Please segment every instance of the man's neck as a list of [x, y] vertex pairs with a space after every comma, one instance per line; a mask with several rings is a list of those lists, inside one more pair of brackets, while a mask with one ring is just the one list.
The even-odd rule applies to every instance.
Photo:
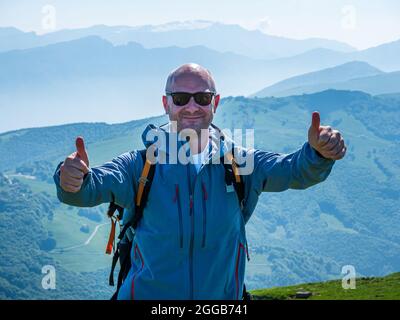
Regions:
[[[198, 154], [204, 151], [205, 147], [208, 145], [209, 139], [210, 134], [208, 128], [207, 129], [203, 129], [195, 135], [191, 135], [189, 140], [189, 144], [191, 152], [191, 154]], [[179, 132], [178, 134], [182, 133], [181, 132], [177, 130], [176, 126], [170, 126], [170, 132]]]
[[209, 132], [207, 129], [206, 133], [198, 134], [197, 137], [192, 137], [189, 142], [190, 147], [192, 155], [193, 154], [198, 154], [202, 152], [203, 152], [207, 145], [209, 140]]

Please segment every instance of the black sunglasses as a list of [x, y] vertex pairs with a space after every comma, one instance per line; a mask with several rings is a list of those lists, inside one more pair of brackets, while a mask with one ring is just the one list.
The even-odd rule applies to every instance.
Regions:
[[167, 92], [166, 95], [168, 96], [172, 96], [173, 102], [176, 106], [183, 106], [189, 103], [191, 97], [194, 97], [194, 100], [198, 105], [203, 106], [207, 106], [211, 104], [213, 96], [215, 96], [215, 92], [199, 92], [195, 93], [179, 92]]

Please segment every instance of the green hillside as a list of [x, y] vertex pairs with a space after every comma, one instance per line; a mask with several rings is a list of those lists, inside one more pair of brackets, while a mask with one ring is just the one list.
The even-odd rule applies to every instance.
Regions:
[[[255, 300], [291, 300], [295, 299], [322, 300], [400, 300], [400, 273], [394, 273], [384, 277], [364, 277], [356, 279], [356, 289], [343, 289], [342, 284], [342, 280], [337, 280], [315, 283], [308, 283], [285, 287], [280, 287], [250, 291]], [[302, 298], [297, 295], [295, 295], [300, 292], [308, 292], [312, 294], [307, 298]]]
[[[0, 233], [1, 237], [0, 282], [0, 300], [9, 299], [108, 299], [112, 294], [112, 289], [107, 286], [108, 267], [106, 270], [103, 264], [91, 269], [90, 272], [76, 272], [67, 262], [72, 256], [68, 254], [64, 255], [63, 259], [58, 259], [57, 255], [53, 253], [54, 249], [65, 242], [56, 229], [70, 228], [71, 224], [65, 219], [59, 220], [61, 216], [58, 211], [59, 205], [55, 198], [46, 192], [33, 192], [30, 185], [21, 183], [15, 178], [9, 178], [0, 173]], [[47, 265], [54, 266], [56, 273], [56, 290], [43, 290], [42, 285], [42, 268]], [[87, 251], [79, 257], [75, 256], [74, 265], [86, 266], [86, 260], [90, 261], [90, 251]], [[70, 241], [76, 244], [73, 239], [80, 231], [73, 228], [63, 234], [69, 235]], [[51, 228], [45, 226], [53, 222], [58, 222]]]

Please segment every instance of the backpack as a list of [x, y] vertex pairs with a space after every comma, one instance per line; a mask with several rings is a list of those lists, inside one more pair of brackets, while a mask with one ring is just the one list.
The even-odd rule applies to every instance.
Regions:
[[[120, 270], [118, 276], [117, 288], [111, 299], [116, 301], [119, 290], [122, 284], [130, 270], [131, 266], [130, 256], [135, 229], [143, 215], [144, 210], [153, 180], [155, 169], [155, 164], [152, 164], [146, 157], [147, 148], [139, 151], [144, 164], [141, 175], [139, 179], [138, 191], [136, 195], [135, 204], [135, 214], [131, 221], [125, 223], [118, 237], [119, 241], [115, 247], [115, 232], [117, 222], [121, 227], [120, 222], [123, 217], [123, 213], [124, 209], [113, 202], [110, 202], [107, 214], [111, 221], [111, 229], [108, 242], [106, 248], [106, 253], [110, 254], [114, 251], [112, 262], [111, 271], [109, 277], [109, 285], [114, 287], [114, 272], [118, 259], [120, 262]], [[233, 186], [239, 200], [239, 204], [241, 209], [243, 208], [244, 194], [244, 185], [243, 180], [239, 173], [232, 151], [227, 153], [228, 163], [222, 161], [225, 171], [225, 181], [228, 186]], [[242, 300], [251, 300], [251, 294], [246, 291], [246, 286], [244, 285]], [[115, 211], [118, 211], [118, 215], [114, 216]]]

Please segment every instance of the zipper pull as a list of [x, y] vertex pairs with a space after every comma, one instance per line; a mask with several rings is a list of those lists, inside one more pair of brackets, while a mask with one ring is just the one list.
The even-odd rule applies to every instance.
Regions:
[[[194, 196], [190, 195], [190, 209], [194, 208], [193, 207], [193, 197]], [[192, 210], [190, 210], [190, 216], [192, 214]]]

